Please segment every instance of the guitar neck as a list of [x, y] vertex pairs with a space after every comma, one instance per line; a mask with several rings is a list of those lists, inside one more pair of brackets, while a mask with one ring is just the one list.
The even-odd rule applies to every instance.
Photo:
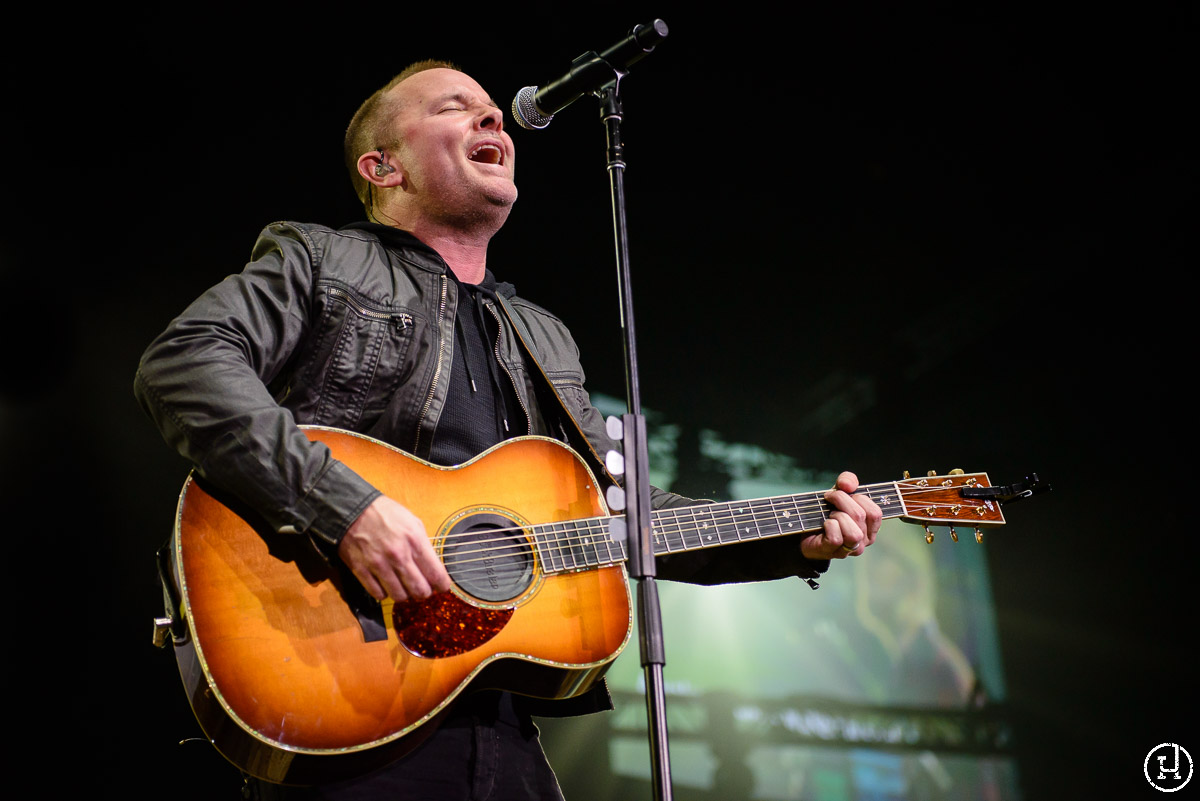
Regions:
[[[834, 508], [823, 498], [827, 490], [790, 495], [656, 510], [651, 513], [654, 554], [662, 555], [820, 530]], [[535, 537], [546, 573], [566, 572], [621, 562], [627, 560], [626, 539], [613, 539], [610, 528], [614, 519], [623, 522], [623, 516], [566, 521], [534, 527]], [[885, 519], [904, 516], [906, 511], [897, 482], [861, 486], [856, 493], [866, 495], [879, 506]]]

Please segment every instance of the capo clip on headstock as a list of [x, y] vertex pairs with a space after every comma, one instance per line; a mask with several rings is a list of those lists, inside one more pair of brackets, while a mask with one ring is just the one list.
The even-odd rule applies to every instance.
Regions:
[[1040, 480], [1036, 473], [1032, 473], [1023, 480], [1009, 485], [986, 487], [965, 487], [960, 491], [963, 498], [990, 499], [996, 500], [1002, 505], [1016, 502], [1025, 498], [1051, 491], [1053, 487], [1048, 483]]

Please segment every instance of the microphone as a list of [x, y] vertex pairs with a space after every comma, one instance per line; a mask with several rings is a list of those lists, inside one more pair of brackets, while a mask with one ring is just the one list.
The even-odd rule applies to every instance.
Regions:
[[656, 45], [667, 36], [668, 30], [664, 21], [657, 19], [648, 25], [636, 25], [631, 33], [599, 55], [592, 50], [576, 58], [566, 73], [542, 87], [528, 85], [517, 93], [512, 104], [513, 117], [521, 127], [532, 130], [545, 128], [556, 113], [567, 107], [585, 93], [593, 91], [614, 80], [614, 72], [623, 72], [653, 50]]

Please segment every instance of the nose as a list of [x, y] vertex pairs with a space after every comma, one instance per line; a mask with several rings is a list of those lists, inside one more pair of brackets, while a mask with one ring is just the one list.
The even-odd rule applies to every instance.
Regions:
[[500, 109], [491, 105], [483, 107], [482, 113], [477, 118], [477, 126], [481, 129], [494, 131], [498, 133], [503, 130], [503, 115]]

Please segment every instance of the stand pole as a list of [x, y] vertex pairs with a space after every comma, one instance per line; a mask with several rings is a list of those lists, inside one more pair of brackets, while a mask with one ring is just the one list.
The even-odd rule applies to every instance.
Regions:
[[596, 92], [601, 104], [601, 117], [607, 135], [607, 168], [610, 180], [622, 326], [624, 337], [628, 413], [623, 416], [627, 550], [630, 577], [636, 582], [640, 653], [645, 676], [654, 796], [661, 801], [673, 799], [663, 677], [665, 653], [657, 585], [649, 503], [648, 456], [645, 420], [641, 408], [623, 179], [625, 166], [620, 130], [622, 115], [619, 86], [622, 73], [618, 72], [616, 79]]

